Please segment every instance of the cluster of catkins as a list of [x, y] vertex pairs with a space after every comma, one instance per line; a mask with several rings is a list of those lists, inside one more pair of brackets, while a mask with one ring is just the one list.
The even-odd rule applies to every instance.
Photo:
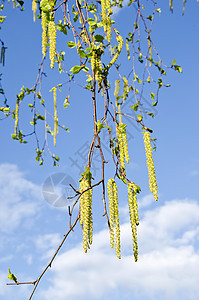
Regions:
[[[110, 232], [110, 244], [112, 248], [115, 246], [116, 252], [118, 258], [121, 258], [120, 243], [120, 232], [119, 217], [118, 202], [117, 187], [114, 179], [110, 178], [108, 181], [107, 186], [108, 195], [109, 199], [109, 210]], [[130, 182], [128, 184], [128, 196], [129, 208], [130, 220], [132, 231], [133, 240], [133, 244], [134, 258], [136, 262], [138, 258], [137, 230], [137, 227], [139, 224], [138, 210], [137, 199], [137, 194], [138, 190], [137, 186], [134, 183]]]
[[[42, 9], [41, 14], [42, 36], [42, 53], [45, 58], [48, 42], [49, 44], [49, 55], [51, 63], [50, 65], [51, 69], [53, 69], [55, 60], [56, 48], [56, 27], [54, 19], [54, 14], [53, 12], [43, 11]], [[32, 6], [33, 16], [34, 22], [36, 18], [37, 2], [39, 1], [35, 0], [32, 0]], [[52, 1], [49, 1], [52, 7]]]
[[107, 34], [106, 39], [107, 37], [107, 39], [110, 44], [111, 38], [111, 19], [110, 15], [113, 13], [111, 7], [111, 1], [109, 0], [103, 0], [101, 1], [102, 15], [102, 21], [104, 29], [104, 30]]
[[43, 32], [42, 33], [42, 53], [44, 57], [46, 54], [47, 47], [48, 41], [49, 39], [49, 55], [51, 63], [50, 65], [51, 69], [53, 69], [55, 60], [56, 48], [56, 27], [53, 15], [48, 15], [50, 16], [50, 20], [48, 20], [48, 16], [45, 12], [42, 11], [41, 16], [41, 23]]

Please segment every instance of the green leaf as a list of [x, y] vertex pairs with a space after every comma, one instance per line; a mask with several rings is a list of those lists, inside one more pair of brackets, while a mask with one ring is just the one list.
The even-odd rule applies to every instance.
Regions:
[[41, 0], [40, 5], [41, 10], [45, 12], [49, 12], [53, 7], [53, 3], [51, 6], [49, 0]]
[[73, 48], [77, 46], [76, 45], [73, 41], [69, 41], [68, 43], [67, 41], [67, 44], [69, 48]]
[[72, 67], [70, 71], [74, 74], [78, 74], [81, 70], [83, 66], [81, 66], [75, 65], [77, 66]]
[[17, 135], [13, 134], [11, 134], [13, 140], [18, 140], [18, 139]]
[[16, 1], [19, 3], [22, 7], [24, 3], [24, 1], [20, 0], [19, 0]]
[[140, 193], [141, 192], [141, 188], [137, 185], [135, 185], [135, 191], [136, 193]]
[[78, 53], [81, 58], [83, 58], [87, 57], [87, 55], [84, 51], [83, 49], [78, 49]]
[[15, 275], [11, 273], [10, 268], [8, 269], [9, 273], [7, 277], [8, 279], [12, 280], [16, 283], [18, 283], [17, 279]]
[[0, 111], [6, 112], [10, 112], [10, 108], [8, 107], [0, 107]]
[[149, 83], [152, 81], [150, 81], [150, 77], [149, 75], [146, 81]]
[[154, 100], [155, 96], [155, 94], [151, 92], [150, 95], [151, 95], [151, 99]]
[[99, 132], [100, 132], [103, 127], [104, 129], [104, 124], [102, 123], [100, 123], [99, 119], [97, 123], [96, 121], [97, 129]]
[[45, 120], [45, 117], [41, 115], [37, 115], [37, 119], [44, 120]]
[[135, 104], [131, 106], [130, 109], [134, 109], [132, 110], [137, 111], [139, 106], [138, 104]]
[[139, 114], [137, 116], [139, 122], [141, 122], [143, 118], [143, 116]]
[[149, 128], [147, 128], [145, 129], [151, 133], [153, 133], [153, 130]]
[[94, 36], [95, 41], [101, 43], [102, 43], [104, 39], [105, 38], [101, 35], [98, 34]]
[[85, 167], [85, 171], [81, 174], [82, 178], [79, 180], [81, 182], [83, 178], [86, 178], [90, 184], [92, 177], [92, 173], [91, 173], [89, 168], [87, 167]]
[[78, 18], [78, 13], [74, 16], [73, 21], [76, 22], [77, 22]]
[[149, 19], [150, 21], [154, 18], [152, 17], [154, 16], [150, 15], [146, 18]]
[[152, 113], [147, 112], [147, 114], [153, 118], [154, 118], [154, 114], [151, 112]]
[[175, 65], [173, 66], [176, 71], [180, 73], [182, 73], [182, 69], [179, 65]]
[[57, 24], [57, 28], [58, 30], [66, 35], [67, 35], [67, 30], [65, 26], [61, 24]]
[[70, 104], [68, 100], [69, 98], [69, 96], [67, 96], [65, 100], [63, 105], [65, 109], [66, 108], [67, 108], [69, 104]]

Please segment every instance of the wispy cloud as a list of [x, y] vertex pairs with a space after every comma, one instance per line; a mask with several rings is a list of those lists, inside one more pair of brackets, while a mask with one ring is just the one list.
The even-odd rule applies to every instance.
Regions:
[[199, 221], [199, 205], [196, 201], [186, 200], [175, 200], [168, 202], [154, 209], [149, 209], [145, 211], [139, 227], [139, 240], [140, 254], [138, 263], [133, 262], [132, 249], [131, 230], [129, 224], [125, 223], [121, 225], [122, 243], [123, 248], [122, 251], [123, 256], [121, 260], [117, 259], [114, 252], [109, 246], [108, 237], [108, 232], [104, 230], [94, 235], [94, 243], [88, 254], [83, 253], [82, 245], [78, 245], [73, 249], [62, 254], [58, 257], [52, 270], [52, 275], [48, 289], [39, 295], [44, 299], [52, 300], [50, 299], [62, 300], [68, 297], [73, 300], [76, 299], [99, 299], [97, 298], [110, 299], [110, 294], [114, 293], [114, 299], [122, 299], [129, 299], [133, 297], [137, 299], [148, 298], [161, 297], [161, 299], [198, 299], [199, 289], [198, 285], [199, 279], [199, 258], [198, 243]]
[[61, 235], [57, 233], [54, 233], [50, 234], [40, 235], [35, 238], [34, 242], [36, 246], [37, 251], [41, 254], [42, 252], [41, 258], [42, 260], [51, 258], [55, 251], [61, 241]]
[[22, 224], [26, 224], [26, 226], [31, 223], [31, 219], [39, 210], [39, 199], [41, 198], [41, 194], [40, 187], [27, 180], [22, 172], [20, 172], [16, 165], [8, 164], [0, 164], [0, 191], [1, 189], [0, 198], [0, 232], [7, 233], [11, 232], [17, 229]]
[[[199, 202], [188, 199], [180, 200], [178, 199], [161, 204], [153, 205], [151, 196], [147, 196], [140, 200], [141, 220], [138, 230], [139, 252], [139, 259], [136, 264], [133, 259], [131, 229], [129, 223], [128, 206], [121, 208], [122, 223], [121, 228], [122, 259], [118, 260], [113, 250], [109, 245], [109, 234], [107, 230], [102, 230], [95, 234], [93, 244], [87, 255], [83, 253], [82, 243], [76, 245], [73, 249], [63, 252], [56, 258], [46, 283], [47, 288], [37, 293], [38, 300], [65, 300], [68, 296], [71, 300], [98, 299], [102, 298], [106, 300], [111, 298], [118, 299], [165, 299], [182, 300], [189, 299], [194, 300], [198, 299], [199, 289], [198, 285], [199, 279]], [[15, 165], [4, 164], [0, 166], [0, 231], [5, 234], [15, 233], [20, 228], [25, 228], [26, 224], [38, 214], [40, 204], [40, 187], [27, 180]], [[31, 242], [34, 247], [31, 252], [23, 250], [26, 245], [16, 251], [22, 253], [25, 261], [30, 265], [37, 258], [48, 259], [59, 243], [61, 238], [59, 233], [50, 233], [42, 235], [35, 231], [31, 238]], [[1, 285], [4, 284], [0, 291], [0, 295], [6, 299], [14, 297], [13, 287], [8, 289], [5, 285], [7, 274], [0, 272]], [[17, 298], [23, 299], [27, 298], [29, 287], [17, 287]], [[1, 261], [3, 263], [12, 259], [11, 254], [7, 253]], [[31, 275], [27, 269], [28, 275], [19, 274], [21, 278], [27, 278]]]

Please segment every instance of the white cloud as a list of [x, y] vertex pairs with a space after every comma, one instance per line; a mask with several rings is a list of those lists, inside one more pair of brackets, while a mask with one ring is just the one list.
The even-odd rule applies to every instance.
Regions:
[[31, 223], [31, 219], [39, 210], [39, 200], [41, 197], [40, 187], [36, 185], [24, 178], [24, 174], [19, 171], [16, 165], [8, 164], [0, 164], [0, 191], [1, 189], [0, 198], [0, 231], [4, 233], [8, 233], [14, 231], [19, 226], [23, 223], [27, 226]]
[[49, 234], [41, 235], [37, 236], [34, 240], [34, 242], [39, 253], [42, 253], [41, 259], [47, 259], [51, 258], [61, 241], [61, 237], [60, 234], [56, 233], [52, 233], [54, 234]]
[[122, 245], [122, 259], [118, 260], [115, 255], [114, 251], [109, 247], [108, 234], [106, 229], [94, 235], [94, 243], [88, 254], [83, 253], [82, 245], [78, 245], [73, 249], [58, 256], [52, 269], [52, 276], [50, 280], [49, 288], [40, 294], [41, 299], [50, 299], [63, 300], [69, 297], [71, 300], [80, 299], [95, 299], [99, 298], [108, 299], [114, 294], [113, 298], [124, 299], [136, 298], [137, 299], [155, 298], [181, 300], [187, 299], [198, 300], [199, 288], [199, 261], [198, 240], [197, 240], [199, 229], [199, 203], [186, 199], [184, 200], [174, 200], [166, 203], [153, 209], [149, 209], [144, 212], [139, 228], [139, 248], [140, 252], [139, 261], [135, 263], [132, 256], [132, 245], [131, 230], [129, 224], [125, 223], [121, 225]]

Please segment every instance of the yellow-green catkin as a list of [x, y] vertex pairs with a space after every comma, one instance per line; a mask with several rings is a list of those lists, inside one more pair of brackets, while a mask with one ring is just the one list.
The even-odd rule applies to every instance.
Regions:
[[131, 227], [132, 231], [133, 242], [133, 246], [134, 258], [136, 262], [138, 259], [138, 252], [137, 233], [137, 227], [139, 224], [138, 210], [137, 201], [137, 189], [135, 184], [131, 182], [132, 183], [128, 183], [128, 196], [129, 210]]
[[106, 0], [106, 7], [109, 17], [112, 13], [113, 15], [113, 12], [111, 8], [111, 0]]
[[110, 15], [113, 13], [111, 7], [111, 2], [110, 0], [106, 0], [107, 17], [107, 40], [110, 44], [111, 40], [111, 19]]
[[129, 42], [127, 38], [126, 43], [126, 47], [128, 60], [130, 60], [130, 55]]
[[115, 83], [115, 88], [114, 95], [116, 99], [116, 106], [118, 106], [118, 101], [117, 103], [119, 94], [120, 83], [120, 80], [116, 80]]
[[57, 104], [56, 93], [56, 89], [58, 88], [54, 87], [53, 89], [53, 93], [54, 107], [54, 146], [56, 146], [56, 136], [58, 133], [58, 123], [57, 108]]
[[117, 127], [117, 137], [119, 145], [119, 146], [120, 162], [123, 169], [125, 172], [125, 161], [124, 146], [122, 130], [122, 123], [118, 123], [120, 124]]
[[110, 230], [110, 243], [112, 249], [114, 246], [114, 230], [115, 216], [114, 207], [113, 190], [113, 180], [111, 177], [108, 181], [107, 185], [107, 189], [109, 201], [109, 214]]
[[102, 14], [102, 22], [104, 29], [105, 33], [107, 30], [107, 20], [106, 5], [106, 0], [101, 0], [101, 4]]
[[130, 90], [127, 78], [124, 76], [123, 77], [123, 104], [128, 96]]
[[156, 179], [155, 168], [152, 153], [151, 139], [150, 134], [148, 131], [144, 131], [143, 135], [144, 139], [145, 150], [146, 154], [146, 158], [148, 170], [149, 182], [149, 186], [150, 190], [153, 194], [156, 201], [158, 200], [157, 191], [157, 183]]
[[109, 209], [110, 229], [110, 244], [112, 248], [115, 246], [116, 252], [118, 258], [121, 258], [120, 243], [120, 230], [119, 217], [118, 202], [117, 187], [115, 182], [114, 179], [109, 179], [107, 184], [107, 188], [109, 200]]
[[102, 82], [102, 69], [101, 56], [99, 55], [97, 55], [96, 64], [96, 79], [98, 82], [99, 86], [99, 88]]
[[152, 50], [150, 37], [147, 38], [149, 49], [149, 65], [151, 68], [152, 62], [151, 64], [152, 58]]
[[95, 75], [96, 82], [97, 81], [98, 81], [99, 89], [102, 85], [102, 68], [101, 57], [101, 53], [98, 53], [97, 50], [93, 50], [91, 60], [91, 66], [92, 70]]
[[116, 38], [118, 43], [118, 46], [117, 51], [110, 62], [107, 67], [109, 68], [115, 63], [119, 56], [121, 52], [123, 44], [123, 39], [119, 34]]
[[33, 17], [34, 23], [36, 19], [36, 16], [37, 4], [36, 0], [32, 0], [32, 5]]
[[17, 99], [15, 113], [15, 134], [17, 137], [17, 131], [19, 119], [19, 99]]
[[118, 206], [118, 202], [117, 187], [115, 181], [113, 183], [113, 193], [114, 201], [115, 217], [115, 247], [117, 256], [120, 260], [121, 257], [120, 244], [120, 232], [119, 215]]
[[[84, 207], [84, 195], [83, 193], [80, 197], [80, 223], [83, 227], [84, 219], [84, 210], [85, 212]], [[82, 180], [79, 185], [79, 191], [81, 194], [84, 190], [84, 181]]]
[[127, 136], [126, 129], [126, 124], [123, 124], [123, 130], [122, 137], [123, 141], [124, 153], [125, 159], [128, 164], [129, 162], [128, 146]]
[[82, 193], [84, 191], [88, 189], [89, 190], [85, 192], [81, 195], [80, 200], [80, 224], [82, 225], [83, 229], [83, 246], [85, 253], [87, 253], [88, 247], [88, 243], [92, 245], [93, 230], [92, 211], [92, 189], [89, 189], [90, 185], [87, 179], [84, 178], [80, 183], [79, 191]]
[[109, 0], [103, 0], [101, 1], [102, 11], [102, 21], [104, 29], [104, 33], [105, 31], [107, 34], [106, 38], [109, 43], [111, 42], [111, 19], [110, 15], [113, 13], [111, 7], [111, 1]]
[[45, 58], [47, 48], [48, 40], [47, 29], [48, 23], [46, 15], [46, 13], [42, 11], [41, 13], [41, 17], [42, 33], [42, 53]]
[[54, 20], [55, 19], [53, 19], [49, 21], [48, 28], [49, 44], [50, 49], [49, 51], [49, 55], [51, 63], [50, 65], [51, 69], [53, 69], [55, 60], [56, 48], [56, 26]]
[[111, 17], [109, 16], [107, 16], [107, 40], [109, 44], [111, 41]]
[[93, 72], [95, 73], [96, 65], [97, 58], [97, 54], [95, 50], [93, 50], [91, 60], [91, 67]]
[[125, 171], [125, 161], [124, 161], [125, 159], [128, 164], [129, 162], [128, 145], [127, 137], [126, 128], [127, 125], [122, 123], [121, 116], [121, 105], [119, 105], [119, 116], [120, 120], [119, 121], [119, 125], [117, 127], [117, 136], [119, 145], [120, 157], [121, 166], [122, 166]]
[[16, 0], [12, 0], [13, 4], [13, 8], [17, 7], [16, 6]]

